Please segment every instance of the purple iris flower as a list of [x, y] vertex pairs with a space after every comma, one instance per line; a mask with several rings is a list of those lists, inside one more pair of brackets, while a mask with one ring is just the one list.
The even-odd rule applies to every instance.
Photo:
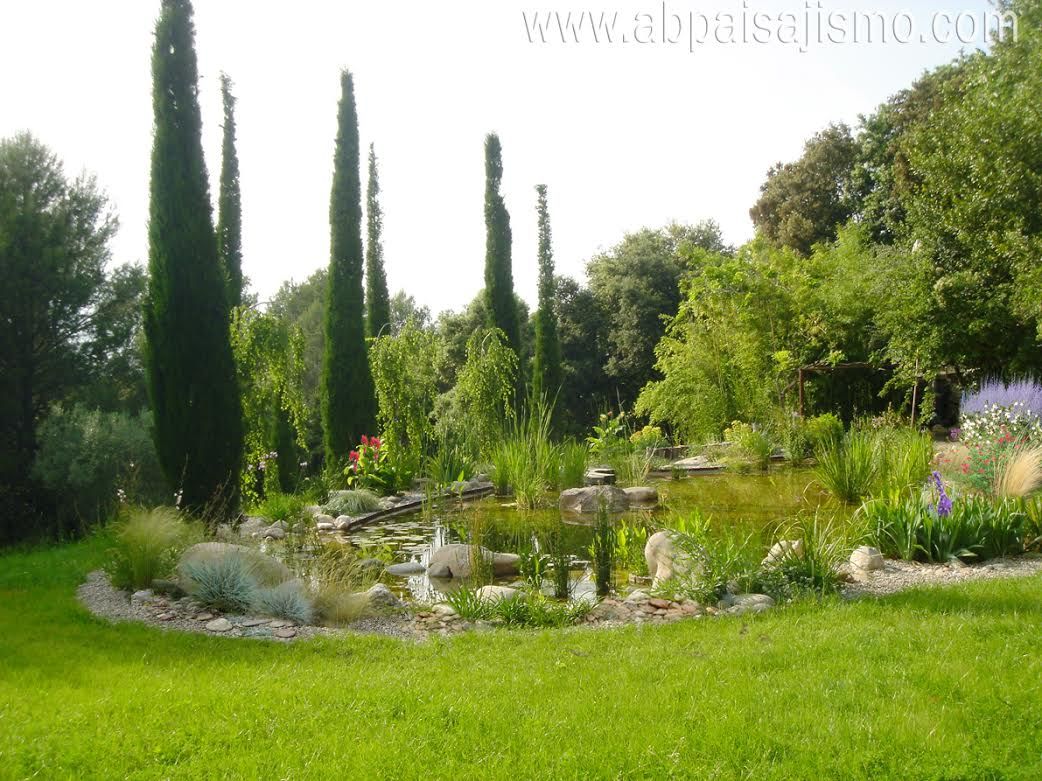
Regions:
[[933, 471], [931, 476], [935, 483], [939, 494], [939, 498], [936, 509], [937, 517], [946, 517], [951, 515], [952, 509], [952, 500], [946, 491], [942, 477], [938, 471]]

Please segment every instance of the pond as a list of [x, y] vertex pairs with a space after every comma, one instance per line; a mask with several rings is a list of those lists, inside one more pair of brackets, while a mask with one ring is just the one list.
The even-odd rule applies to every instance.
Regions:
[[[593, 516], [561, 516], [555, 494], [546, 496], [545, 506], [529, 511], [520, 511], [505, 497], [491, 497], [462, 505], [448, 501], [412, 515], [392, 518], [336, 536], [340, 540], [367, 550], [371, 554], [396, 562], [417, 562], [426, 566], [433, 551], [448, 543], [478, 543], [491, 550], [521, 554], [524, 569], [530, 569], [549, 554], [567, 555], [571, 563], [571, 592], [574, 599], [589, 598], [595, 591], [590, 561], [593, 538]], [[619, 587], [626, 586], [630, 574], [646, 574], [643, 549], [648, 535], [664, 527], [673, 515], [686, 516], [697, 510], [717, 529], [730, 529], [743, 536], [753, 535], [769, 546], [780, 527], [801, 513], [812, 513], [827, 504], [827, 496], [815, 485], [811, 471], [777, 467], [766, 473], [738, 474], [720, 473], [648, 482], [660, 492], [660, 507], [652, 511], [638, 509], [615, 516], [617, 535], [615, 582]], [[419, 601], [437, 601], [458, 583], [430, 579], [424, 574], [395, 578], [392, 584], [403, 595]], [[828, 513], [845, 512], [829, 502]], [[517, 581], [516, 576], [500, 582]]]

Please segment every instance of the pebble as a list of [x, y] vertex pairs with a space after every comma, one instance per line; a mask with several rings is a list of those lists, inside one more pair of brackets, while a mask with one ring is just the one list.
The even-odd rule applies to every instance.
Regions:
[[222, 617], [223, 618], [218, 618], [208, 622], [205, 627], [208, 631], [222, 633], [231, 630], [233, 626], [230, 621]]
[[194, 618], [197, 621], [209, 621], [215, 618], [214, 614], [207, 612], [202, 612], [195, 615]]
[[266, 625], [270, 623], [270, 619], [259, 619], [254, 618], [250, 619], [246, 619], [241, 622], [240, 626], [247, 628], [262, 626]]
[[292, 628], [296, 626], [295, 622], [283, 619], [277, 619], [270, 621], [270, 627], [274, 629]]
[[296, 629], [290, 626], [275, 628], [274, 635], [275, 637], [281, 639], [290, 639], [296, 637]]

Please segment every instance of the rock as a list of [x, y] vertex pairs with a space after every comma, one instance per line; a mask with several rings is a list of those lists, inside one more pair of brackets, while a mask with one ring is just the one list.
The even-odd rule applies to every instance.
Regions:
[[650, 585], [652, 581], [652, 577], [639, 575], [632, 573], [628, 574], [628, 582], [632, 585]]
[[215, 618], [214, 614], [207, 612], [202, 612], [194, 615], [194, 620], [199, 621], [209, 621]]
[[293, 574], [286, 565], [274, 558], [254, 549], [241, 545], [217, 542], [203, 542], [192, 546], [182, 554], [177, 569], [179, 585], [191, 594], [191, 581], [185, 574], [185, 566], [190, 562], [206, 560], [213, 560], [233, 555], [243, 557], [248, 563], [254, 575], [261, 584], [266, 586], [275, 585], [293, 578]]
[[655, 488], [643, 486], [623, 488], [628, 499], [630, 506], [649, 507], [656, 506], [659, 502], [659, 496], [658, 492]]
[[172, 620], [176, 618], [176, 613], [170, 612], [164, 612], [156, 615], [156, 619], [160, 621], [168, 621]]
[[870, 546], [861, 546], [852, 551], [849, 561], [852, 567], [866, 572], [879, 570], [883, 569], [884, 563], [884, 558], [879, 550]]
[[671, 607], [673, 603], [669, 600], [662, 599], [658, 598], [652, 598], [648, 600], [648, 604], [652, 607], [663, 610]]
[[559, 507], [562, 512], [589, 514], [597, 513], [603, 509], [610, 513], [616, 513], [626, 511], [629, 507], [629, 500], [625, 490], [609, 485], [598, 485], [589, 487], [567, 489], [560, 494], [559, 501]]
[[448, 492], [452, 494], [458, 494], [464, 492], [470, 487], [466, 481], [461, 481], [457, 480], [452, 482], [448, 487]]
[[653, 579], [652, 584], [653, 589], [676, 576], [684, 576], [696, 573], [699, 568], [687, 553], [677, 550], [671, 533], [667, 531], [661, 531], [649, 536], [645, 548], [645, 556], [649, 573]]
[[639, 604], [647, 602], [650, 600], [650, 596], [645, 592], [641, 590], [635, 590], [628, 595], [623, 601], [629, 604]]
[[248, 538], [258, 536], [270, 525], [266, 519], [258, 516], [246, 516], [239, 525], [237, 532], [239, 536]]
[[316, 505], [309, 505], [304, 508], [303, 512], [311, 516], [317, 520], [319, 516], [324, 514], [322, 506]]
[[394, 576], [401, 577], [423, 574], [426, 570], [424, 566], [418, 562], [406, 562], [388, 565], [385, 569], [387, 573]]
[[609, 467], [596, 467], [587, 471], [584, 475], [584, 485], [589, 486], [614, 485], [617, 479], [615, 471]]
[[213, 632], [222, 633], [231, 630], [233, 626], [229, 620], [222, 617], [209, 621], [205, 626], [206, 630]]
[[729, 615], [740, 615], [748, 613], [757, 613], [765, 611], [774, 606], [775, 602], [770, 596], [762, 594], [744, 594], [734, 595], [728, 594], [719, 602], [717, 607]]
[[487, 585], [477, 589], [476, 594], [479, 599], [491, 601], [500, 601], [513, 599], [517, 598], [524, 599], [525, 593], [513, 587], [491, 585]]
[[285, 529], [277, 523], [272, 525], [263, 531], [261, 536], [266, 539], [282, 540], [286, 534]]
[[380, 511], [388, 511], [396, 508], [401, 501], [396, 497], [385, 497], [380, 499], [378, 504]]
[[174, 581], [162, 579], [156, 579], [152, 581], [151, 587], [153, 592], [158, 594], [162, 594], [174, 599], [179, 599], [185, 596], [184, 590]]
[[789, 557], [802, 558], [804, 554], [803, 544], [802, 540], [784, 540], [776, 543], [772, 546], [767, 555], [762, 562], [762, 566], [767, 567], [776, 566]]
[[321, 512], [313, 516], [316, 524], [329, 524], [335, 526], [336, 520], [335, 518], [327, 514]]
[[491, 479], [489, 475], [485, 473], [480, 473], [474, 476], [473, 481], [482, 487], [485, 487], [486, 485], [491, 483]]
[[282, 627], [274, 630], [273, 634], [275, 638], [284, 639], [291, 639], [297, 636], [296, 628], [291, 627]]
[[456, 610], [452, 606], [442, 603], [433, 606], [431, 610], [432, 614], [440, 618], [453, 617], [458, 615]]
[[606, 600], [601, 602], [592, 609], [589, 614], [594, 620], [605, 621], [626, 621], [631, 618], [631, 614], [628, 608], [612, 600]]
[[341, 515], [334, 520], [335, 528], [340, 531], [347, 531], [351, 529], [356, 519], [353, 516]]
[[270, 619], [250, 618], [242, 621], [240, 625], [245, 628], [252, 628], [267, 625], [271, 623]]
[[374, 585], [366, 592], [365, 592], [368, 604], [372, 607], [393, 608], [403, 607], [404, 603], [385, 585], [379, 583]]
[[336, 530], [336, 526], [335, 523], [327, 522], [316, 523], [316, 530], [322, 532], [328, 532]]
[[448, 565], [444, 563], [436, 563], [429, 566], [426, 570], [428, 577], [439, 579], [452, 579], [452, 573]]
[[135, 591], [131, 596], [131, 604], [137, 605], [150, 602], [154, 599], [154, 595], [153, 591], [149, 589]]
[[435, 577], [467, 578], [472, 574], [474, 560], [479, 556], [491, 561], [493, 573], [496, 577], [507, 577], [519, 574], [520, 568], [520, 555], [505, 553], [494, 553], [482, 547], [463, 544], [447, 544], [432, 552], [428, 566], [428, 576]]

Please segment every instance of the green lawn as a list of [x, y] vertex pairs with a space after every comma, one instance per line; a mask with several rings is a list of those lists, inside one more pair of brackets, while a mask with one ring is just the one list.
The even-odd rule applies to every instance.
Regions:
[[74, 588], [100, 560], [102, 542], [90, 542], [0, 557], [0, 778], [391, 778], [456, 779], [515, 778], [882, 779], [1039, 779], [1042, 771], [1042, 580], [1035, 578], [910, 593], [877, 603], [804, 605], [746, 619], [709, 620], [623, 631], [499, 632], [412, 645], [376, 638], [348, 636], [286, 645], [161, 632], [136, 625], [110, 625], [91, 616], [75, 602]]

